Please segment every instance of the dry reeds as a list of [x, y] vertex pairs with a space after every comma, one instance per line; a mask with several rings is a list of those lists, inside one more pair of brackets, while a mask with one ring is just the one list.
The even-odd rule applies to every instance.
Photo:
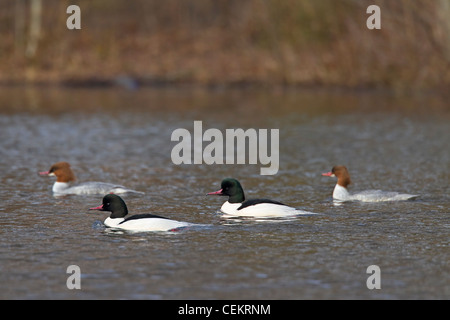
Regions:
[[[116, 0], [42, 1], [40, 33], [30, 32], [30, 0], [6, 0], [0, 4], [0, 28], [11, 32], [0, 32], [0, 80], [4, 82], [55, 82], [109, 79], [125, 74], [144, 81], [194, 82], [210, 84], [245, 83], [327, 85], [355, 87], [435, 87], [446, 88], [450, 83], [450, 0], [401, 0], [395, 1], [337, 0], [197, 0], [193, 1], [175, 0]], [[66, 9], [69, 4], [79, 4], [82, 15], [82, 30], [68, 30], [65, 23], [67, 18]], [[366, 7], [376, 3], [381, 9], [382, 30], [368, 30], [366, 26]], [[37, 40], [35, 49], [29, 51], [30, 42], [29, 33]]]

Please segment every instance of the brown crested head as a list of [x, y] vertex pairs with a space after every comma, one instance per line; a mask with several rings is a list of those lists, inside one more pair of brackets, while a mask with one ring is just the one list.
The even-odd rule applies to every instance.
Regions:
[[339, 186], [347, 187], [351, 182], [350, 176], [346, 167], [341, 165], [339, 165], [333, 167], [331, 172], [338, 178], [338, 180], [337, 184], [341, 185]]
[[58, 162], [54, 164], [53, 164], [48, 172], [49, 175], [54, 174], [57, 178], [57, 182], [69, 182], [77, 180], [68, 162]]

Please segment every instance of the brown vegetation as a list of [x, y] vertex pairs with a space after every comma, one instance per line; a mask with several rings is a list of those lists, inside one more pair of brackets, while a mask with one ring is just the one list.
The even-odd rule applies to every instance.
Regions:
[[[346, 86], [350, 87], [447, 88], [450, 82], [450, 0], [338, 0], [164, 0], [81, 0], [77, 1], [43, 0], [40, 13], [41, 21], [40, 31], [32, 35], [30, 7], [34, 0], [5, 0], [0, 3], [0, 81], [4, 83], [77, 83], [90, 82], [107, 83], [116, 77], [126, 75], [145, 83], [164, 82], [184, 82], [206, 84], [238, 84], [247, 83]], [[369, 30], [366, 26], [366, 7], [376, 3], [381, 9], [382, 30]], [[67, 30], [66, 25], [66, 9], [71, 3], [81, 7], [81, 30]], [[37, 39], [36, 49], [30, 48], [33, 38]]]

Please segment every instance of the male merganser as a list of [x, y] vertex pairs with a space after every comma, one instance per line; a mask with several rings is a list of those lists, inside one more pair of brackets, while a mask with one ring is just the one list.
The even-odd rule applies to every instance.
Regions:
[[144, 194], [141, 192], [126, 188], [124, 186], [101, 182], [88, 182], [82, 183], [72, 186], [71, 182], [77, 180], [68, 162], [57, 162], [51, 166], [50, 171], [39, 172], [40, 175], [52, 176], [56, 176], [57, 179], [52, 188], [53, 193], [59, 195], [76, 194], [80, 195], [95, 194], [118, 193], [125, 193], [129, 192], [134, 193], [139, 193]]
[[243, 189], [240, 183], [235, 179], [231, 178], [227, 178], [221, 181], [221, 189], [218, 191], [209, 193], [206, 195], [212, 195], [229, 196], [228, 200], [221, 206], [221, 211], [227, 215], [232, 216], [259, 217], [282, 217], [293, 216], [303, 214], [313, 214], [315, 213], [295, 209], [280, 202], [267, 199], [253, 199], [245, 201], [245, 197]]
[[112, 214], [104, 222], [105, 226], [111, 228], [137, 232], [158, 231], [175, 231], [175, 230], [194, 225], [190, 223], [177, 221], [151, 214], [139, 214], [126, 218], [124, 217], [129, 213], [126, 205], [122, 198], [114, 194], [108, 194], [103, 197], [102, 205], [88, 209], [91, 210], [108, 211]]
[[333, 192], [333, 199], [340, 202], [349, 201], [375, 202], [392, 201], [414, 200], [419, 195], [403, 194], [396, 192], [387, 192], [379, 190], [369, 190], [353, 194], [350, 194], [347, 189], [347, 187], [351, 182], [350, 176], [346, 167], [341, 165], [333, 167], [331, 172], [323, 173], [323, 176], [337, 177], [338, 180]]

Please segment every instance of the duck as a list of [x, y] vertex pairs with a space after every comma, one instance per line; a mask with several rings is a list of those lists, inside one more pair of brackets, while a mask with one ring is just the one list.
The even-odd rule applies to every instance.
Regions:
[[127, 188], [121, 185], [102, 182], [85, 182], [74, 185], [76, 177], [71, 168], [71, 166], [68, 162], [62, 161], [53, 164], [48, 171], [38, 172], [42, 176], [55, 176], [57, 180], [53, 185], [52, 192], [56, 195], [67, 195], [71, 194], [82, 195], [103, 194], [112, 193], [118, 194], [129, 193], [134, 193], [145, 194], [142, 192]]
[[124, 200], [119, 196], [115, 194], [108, 194], [103, 197], [101, 206], [89, 208], [89, 210], [107, 211], [111, 213], [109, 217], [104, 220], [104, 224], [106, 227], [121, 230], [139, 232], [162, 231], [174, 231], [195, 225], [191, 223], [178, 221], [151, 214], [138, 214], [127, 217], [128, 213], [128, 209]]
[[352, 182], [347, 168], [342, 165], [335, 165], [330, 172], [322, 173], [322, 176], [335, 177], [338, 179], [332, 194], [334, 200], [340, 202], [352, 201], [369, 202], [399, 201], [414, 200], [420, 195], [407, 194], [396, 192], [389, 192], [378, 190], [369, 190], [356, 193], [350, 194], [347, 188]]
[[221, 183], [221, 189], [214, 192], [207, 193], [207, 195], [211, 195], [228, 196], [228, 200], [222, 205], [220, 210], [227, 217], [286, 217], [304, 214], [314, 214], [314, 213], [297, 209], [280, 202], [268, 199], [252, 199], [246, 200], [243, 189], [239, 181], [233, 178], [224, 178]]

